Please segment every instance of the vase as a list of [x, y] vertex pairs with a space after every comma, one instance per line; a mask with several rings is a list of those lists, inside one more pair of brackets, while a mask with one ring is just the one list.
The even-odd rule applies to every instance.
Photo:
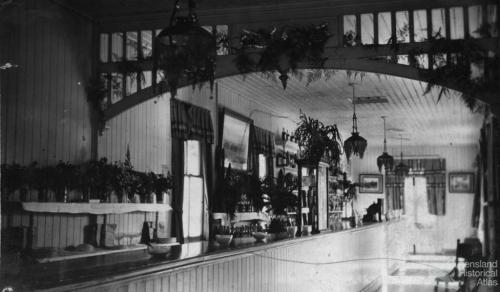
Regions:
[[149, 194], [148, 199], [148, 203], [156, 204], [157, 203], [157, 199], [156, 194], [157, 193], [153, 192]]
[[120, 202], [123, 203], [129, 203], [128, 194], [126, 191], [123, 191], [120, 197]]
[[296, 235], [298, 228], [297, 226], [288, 226], [287, 229], [287, 233], [289, 238], [294, 238]]
[[115, 191], [114, 190], [112, 191], [111, 192], [108, 198], [108, 202], [111, 203], [118, 203], [118, 197]]

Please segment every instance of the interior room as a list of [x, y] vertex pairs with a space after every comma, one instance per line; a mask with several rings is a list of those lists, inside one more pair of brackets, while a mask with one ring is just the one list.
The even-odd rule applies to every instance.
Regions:
[[498, 120], [500, 114], [497, 1], [315, 0], [311, 1], [145, 0], [0, 0], [1, 202], [0, 291], [278, 291], [499, 291], [498, 269], [500, 130]]

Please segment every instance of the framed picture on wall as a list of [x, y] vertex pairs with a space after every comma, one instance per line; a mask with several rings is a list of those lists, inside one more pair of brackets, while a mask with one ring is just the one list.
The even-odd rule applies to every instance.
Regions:
[[360, 174], [359, 177], [359, 193], [383, 193], [383, 176], [379, 174]]
[[473, 193], [474, 191], [474, 173], [462, 172], [458, 172], [454, 173], [449, 173], [449, 192], [452, 193]]
[[232, 168], [233, 169], [246, 171], [248, 167], [249, 136], [251, 123], [252, 125], [252, 120], [239, 114], [225, 108], [223, 113], [222, 142], [222, 147], [224, 151], [224, 167], [228, 167], [230, 163]]

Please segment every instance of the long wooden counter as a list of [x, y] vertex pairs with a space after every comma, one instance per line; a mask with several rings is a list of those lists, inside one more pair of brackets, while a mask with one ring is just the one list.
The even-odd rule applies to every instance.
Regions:
[[24, 263], [8, 267], [7, 263], [3, 263], [0, 281], [0, 288], [11, 286], [16, 291], [45, 290], [56, 291], [147, 291], [301, 291], [298, 287], [306, 288], [310, 291], [323, 291], [332, 285], [338, 287], [347, 284], [349, 289], [337, 291], [359, 291], [380, 277], [381, 266], [387, 268], [387, 246], [388, 234], [399, 228], [398, 221], [368, 225], [358, 228], [334, 232], [328, 231], [315, 235], [277, 241], [269, 243], [256, 243], [241, 247], [221, 249], [213, 247], [207, 242], [190, 243], [172, 247], [172, 254], [166, 259], [154, 259], [144, 250], [118, 254], [113, 254], [53, 263], [37, 264]]

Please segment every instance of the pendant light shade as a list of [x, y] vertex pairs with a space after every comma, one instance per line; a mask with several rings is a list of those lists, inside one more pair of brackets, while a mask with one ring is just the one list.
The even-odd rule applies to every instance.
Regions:
[[400, 141], [401, 149], [401, 156], [400, 163], [396, 166], [394, 171], [397, 176], [404, 177], [408, 176], [409, 172], [409, 166], [408, 166], [403, 163], [403, 159], [402, 142], [402, 135], [401, 138], [401, 143]]
[[365, 151], [367, 147], [367, 140], [360, 136], [357, 127], [357, 118], [355, 110], [355, 93], [354, 84], [350, 84], [353, 89], [353, 101], [352, 99], [353, 107], [353, 128], [351, 137], [344, 141], [344, 150], [346, 154], [347, 159], [350, 159], [351, 155], [357, 155], [362, 159]]
[[209, 82], [212, 87], [214, 81], [216, 53], [216, 43], [214, 35], [204, 29], [198, 24], [198, 20], [194, 10], [195, 4], [193, 0], [189, 0], [189, 12], [187, 16], [180, 17], [175, 17], [176, 12], [180, 9], [179, 0], [176, 0], [170, 20], [170, 25], [161, 31], [156, 38], [154, 54], [156, 68], [163, 71], [172, 96], [176, 95], [177, 88], [180, 80], [185, 79], [194, 86], [197, 83]]
[[382, 155], [380, 155], [377, 159], [377, 165], [380, 173], [382, 169], [382, 166], [384, 166], [386, 172], [392, 170], [392, 169], [394, 165], [394, 158], [390, 155], [387, 153], [386, 138], [385, 120], [385, 116], [382, 117], [382, 118], [384, 122], [384, 147]]

